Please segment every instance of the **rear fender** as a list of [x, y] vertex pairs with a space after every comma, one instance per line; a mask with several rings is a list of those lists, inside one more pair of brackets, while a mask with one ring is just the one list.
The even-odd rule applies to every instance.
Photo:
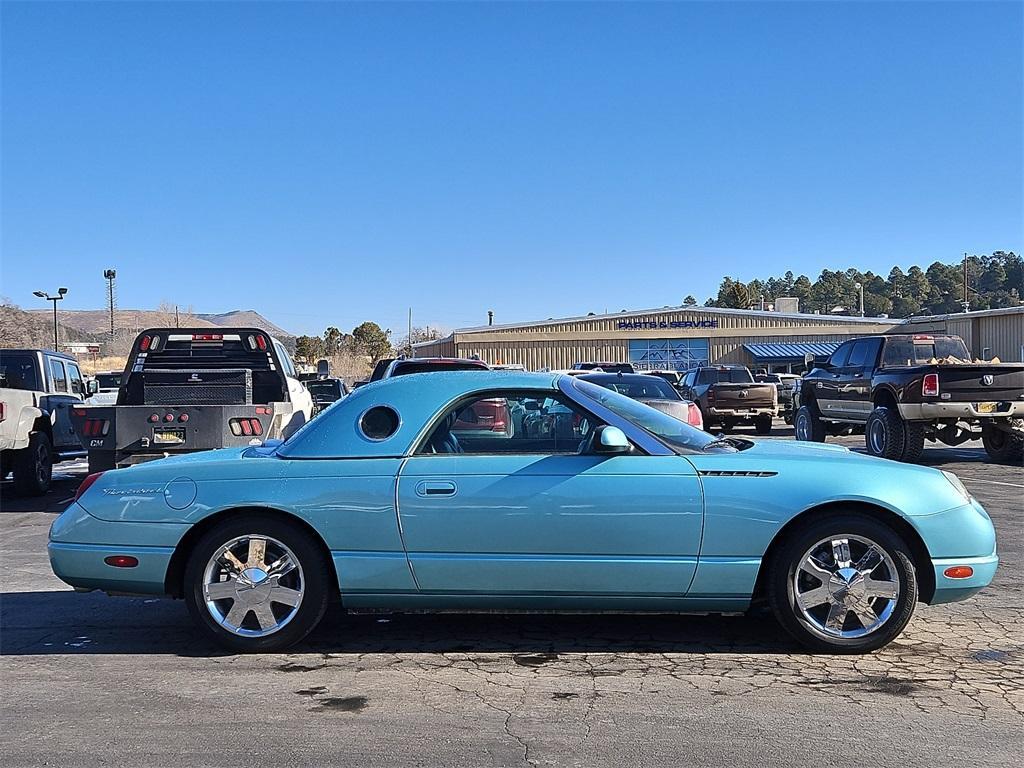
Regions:
[[28, 446], [31, 432], [42, 431], [50, 435], [50, 417], [39, 408], [32, 406], [26, 406], [21, 409], [18, 419], [16, 434], [11, 448], [17, 450]]

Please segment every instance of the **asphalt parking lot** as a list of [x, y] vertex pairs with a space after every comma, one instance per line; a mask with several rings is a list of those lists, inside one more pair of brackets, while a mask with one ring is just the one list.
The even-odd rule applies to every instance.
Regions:
[[[4, 696], [0, 724], [0, 761], [4, 766], [179, 765], [251, 766], [257, 764], [477, 766], [792, 765], [1018, 765], [1024, 727], [1024, 585], [1020, 571], [1024, 546], [1024, 469], [989, 464], [979, 443], [955, 448], [927, 448], [924, 462], [954, 471], [990, 511], [998, 531], [1002, 564], [992, 587], [966, 603], [919, 608], [905, 635], [882, 652], [856, 658], [804, 654], [768, 618], [677, 616], [425, 615], [333, 615], [294, 654], [230, 656], [198, 639], [180, 602], [76, 594], [51, 575], [45, 552], [46, 530], [84, 475], [84, 464], [62, 465], [52, 492], [42, 499], [12, 499], [4, 482], [0, 518], [0, 552], [8, 571], [0, 595], [0, 679]], [[778, 422], [773, 438], [792, 439], [792, 430]], [[860, 448], [863, 437], [837, 440]]]

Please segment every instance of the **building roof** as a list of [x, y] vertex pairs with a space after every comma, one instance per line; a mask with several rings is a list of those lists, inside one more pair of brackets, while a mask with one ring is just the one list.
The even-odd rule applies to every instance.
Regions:
[[752, 355], [757, 362], [802, 362], [806, 354], [811, 354], [817, 357], [825, 357], [831, 355], [841, 342], [804, 342], [798, 343], [743, 344], [744, 348]]

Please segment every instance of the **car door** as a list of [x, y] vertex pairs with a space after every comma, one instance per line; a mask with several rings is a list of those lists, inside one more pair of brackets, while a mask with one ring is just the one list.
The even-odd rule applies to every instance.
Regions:
[[[404, 543], [419, 589], [423, 592], [460, 595], [475, 594], [562, 597], [582, 596], [608, 606], [622, 596], [679, 597], [689, 589], [699, 552], [703, 510], [701, 485], [692, 466], [680, 456], [652, 456], [639, 453], [612, 456], [587, 453], [584, 446], [599, 422], [559, 396], [559, 409], [546, 408], [551, 417], [544, 432], [503, 432], [494, 437], [443, 429], [472, 421], [460, 413], [471, 402], [454, 406], [416, 454], [406, 460], [399, 475], [397, 498]], [[513, 399], [534, 414], [538, 396], [498, 391], [473, 400]]]
[[843, 404], [840, 398], [840, 390], [844, 383], [845, 367], [854, 342], [841, 344], [830, 357], [828, 367], [815, 377], [815, 398], [822, 416], [839, 418], [843, 417]]
[[[51, 414], [52, 431], [54, 448], [60, 451], [81, 448], [73, 429], [70, 410], [73, 404], [80, 402], [79, 398], [70, 391], [68, 370], [63, 359], [46, 355], [47, 370], [50, 386], [46, 399], [47, 408]], [[78, 374], [79, 382], [82, 377]]]
[[872, 407], [870, 396], [870, 372], [877, 354], [879, 339], [860, 339], [853, 344], [842, 373], [838, 396], [842, 404], [842, 413], [845, 418], [861, 421], [866, 421]]

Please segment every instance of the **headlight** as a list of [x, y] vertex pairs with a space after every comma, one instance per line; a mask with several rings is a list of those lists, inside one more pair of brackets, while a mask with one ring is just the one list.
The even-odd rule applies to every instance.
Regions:
[[946, 478], [963, 497], [969, 501], [973, 499], [970, 493], [963, 484], [961, 480], [952, 472], [941, 470], [942, 473]]

